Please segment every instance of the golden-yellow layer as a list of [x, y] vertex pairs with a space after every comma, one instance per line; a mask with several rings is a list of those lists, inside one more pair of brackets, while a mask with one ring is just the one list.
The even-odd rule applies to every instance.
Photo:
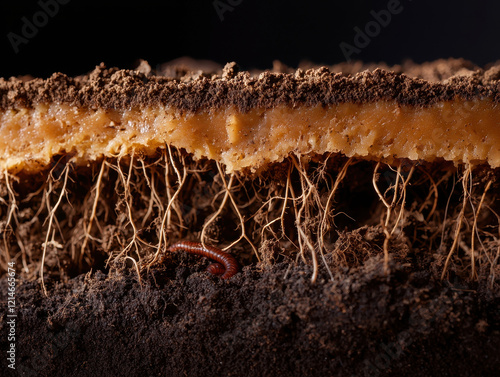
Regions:
[[153, 154], [168, 143], [194, 154], [196, 158], [206, 157], [225, 163], [228, 172], [249, 168], [255, 170], [270, 162], [279, 162], [291, 152], [306, 153], [340, 152], [348, 156], [391, 159], [398, 158], [421, 159], [431, 161], [438, 157], [454, 162], [487, 163], [494, 168], [500, 166], [500, 107], [489, 100], [442, 102], [428, 108], [399, 105], [395, 102], [379, 102], [367, 104], [342, 104], [325, 108], [320, 106], [292, 108], [285, 106], [269, 109], [255, 109], [245, 114], [232, 108], [216, 111], [180, 115], [175, 109], [165, 108], [133, 109], [124, 111], [83, 109], [62, 104], [40, 105], [33, 109], [0, 111], [0, 170], [5, 171], [18, 171], [35, 172], [46, 167], [55, 155], [70, 154], [73, 162], [82, 164], [105, 157], [129, 155], [133, 150], [146, 155]]

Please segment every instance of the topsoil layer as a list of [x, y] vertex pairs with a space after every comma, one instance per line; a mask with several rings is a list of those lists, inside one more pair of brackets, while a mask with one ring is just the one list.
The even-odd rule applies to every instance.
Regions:
[[[271, 267], [249, 266], [226, 282], [203, 271], [208, 262], [191, 255], [176, 255], [168, 266], [158, 266], [142, 277], [142, 287], [129, 268], [119, 268], [107, 275], [100, 271], [79, 276], [64, 283], [48, 283], [48, 298], [44, 298], [39, 282], [18, 281], [16, 296], [17, 313], [16, 372], [8, 370], [5, 352], [0, 359], [1, 375], [41, 376], [385, 376], [494, 376], [500, 368], [500, 296], [480, 285], [471, 286], [439, 282], [429, 272], [409, 270], [407, 265], [392, 261], [390, 274], [385, 276], [381, 256], [371, 257], [359, 267], [338, 273], [332, 282], [323, 270], [315, 285], [310, 282], [311, 268], [302, 264], [278, 263]], [[8, 350], [6, 309], [7, 289], [6, 278], [1, 279], [0, 349]]]
[[[96, 109], [123, 109], [165, 106], [188, 112], [234, 107], [243, 112], [256, 108], [268, 109], [279, 105], [296, 106], [327, 106], [340, 103], [355, 103], [359, 104], [377, 101], [395, 101], [401, 105], [428, 106], [444, 101], [484, 99], [488, 98], [496, 103], [500, 102], [500, 66], [496, 64], [482, 68], [478, 67], [467, 61], [450, 59], [437, 61], [421, 65], [402, 66], [383, 69], [357, 64], [353, 64], [304, 70], [277, 69], [253, 74], [247, 71], [240, 71], [235, 62], [228, 63], [222, 71], [215, 72], [177, 68], [172, 76], [171, 70], [152, 72], [151, 67], [145, 62], [135, 70], [123, 70], [116, 68], [107, 68], [103, 63], [87, 75], [73, 78], [61, 73], [55, 73], [48, 79], [11, 78], [7, 80], [0, 78], [0, 109], [14, 109], [31, 108], [38, 104], [65, 103], [74, 106]], [[372, 71], [361, 71], [366, 68]]]

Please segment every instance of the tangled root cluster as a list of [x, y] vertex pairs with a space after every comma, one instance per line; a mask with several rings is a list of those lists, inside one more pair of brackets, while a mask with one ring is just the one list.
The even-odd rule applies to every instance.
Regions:
[[219, 163], [206, 160], [196, 161], [183, 151], [167, 147], [154, 158], [137, 155], [112, 160], [106, 159], [87, 167], [76, 167], [63, 156], [46, 172], [38, 176], [12, 175], [5, 171], [0, 178], [0, 270], [6, 271], [8, 262], [16, 262], [19, 272], [27, 278], [40, 278], [43, 285], [45, 276], [62, 279], [94, 269], [112, 268], [114, 262], [129, 259], [137, 270], [153, 265], [169, 244], [182, 239], [196, 240], [230, 250], [244, 263], [259, 262], [264, 265], [286, 260], [295, 263], [301, 261], [313, 265], [311, 280], [316, 281], [320, 269], [324, 268], [333, 279], [337, 269], [356, 268], [371, 256], [382, 254], [387, 270], [391, 258], [428, 268], [442, 279], [486, 280], [491, 287], [500, 283], [500, 236], [496, 173], [485, 167], [455, 166], [445, 163], [421, 163], [405, 160], [392, 164], [343, 157], [337, 154], [305, 156], [294, 155], [258, 174], [244, 172], [227, 174]]

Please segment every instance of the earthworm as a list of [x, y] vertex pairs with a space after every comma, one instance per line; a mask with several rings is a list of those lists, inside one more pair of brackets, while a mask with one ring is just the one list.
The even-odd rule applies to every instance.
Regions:
[[172, 252], [181, 251], [206, 257], [217, 262], [211, 264], [207, 267], [207, 271], [214, 275], [221, 275], [221, 279], [229, 279], [239, 271], [239, 265], [235, 258], [231, 255], [213, 246], [203, 246], [201, 242], [181, 241], [170, 246], [167, 250]]

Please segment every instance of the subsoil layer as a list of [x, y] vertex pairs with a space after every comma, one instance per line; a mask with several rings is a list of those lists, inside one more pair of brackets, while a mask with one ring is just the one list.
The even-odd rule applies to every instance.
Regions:
[[[323, 269], [316, 284], [310, 283], [311, 267], [301, 264], [277, 263], [271, 267], [247, 266], [230, 280], [224, 281], [205, 272], [206, 261], [192, 256], [179, 256], [170, 266], [154, 268], [144, 275], [140, 284], [132, 269], [122, 268], [110, 273], [98, 271], [80, 275], [64, 283], [48, 281], [48, 297], [44, 297], [39, 282], [18, 280], [16, 293], [17, 327], [15, 372], [8, 368], [5, 353], [0, 360], [1, 375], [40, 376], [383, 376], [494, 376], [500, 368], [500, 295], [477, 284], [473, 287], [436, 280], [430, 272], [409, 270], [407, 265], [392, 261], [389, 276], [384, 273], [382, 256], [368, 258], [360, 267], [336, 273], [333, 282]], [[7, 350], [7, 280], [1, 279], [0, 348]]]

